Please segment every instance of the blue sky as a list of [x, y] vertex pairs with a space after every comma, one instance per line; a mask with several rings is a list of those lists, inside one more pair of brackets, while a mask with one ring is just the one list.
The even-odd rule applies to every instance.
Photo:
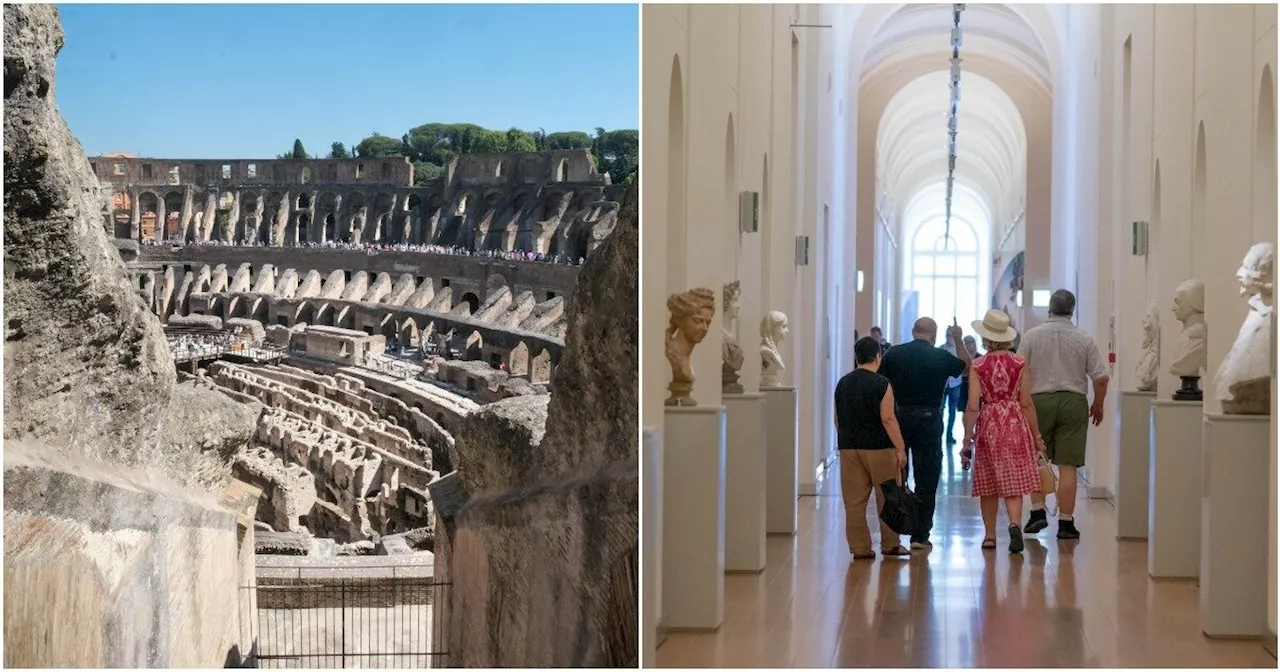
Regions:
[[491, 128], [557, 131], [639, 128], [638, 9], [631, 5], [152, 5], [59, 5], [67, 40], [57, 62], [56, 98], [65, 119], [89, 155], [116, 152], [168, 158], [271, 158], [290, 149], [297, 136], [311, 154], [324, 154], [335, 140], [351, 145], [375, 131], [397, 138], [413, 126], [433, 122], [470, 122]]

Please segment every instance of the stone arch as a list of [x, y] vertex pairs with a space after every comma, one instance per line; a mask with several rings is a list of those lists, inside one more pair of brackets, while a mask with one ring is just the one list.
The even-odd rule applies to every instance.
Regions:
[[312, 324], [322, 326], [335, 326], [335, 314], [334, 305], [327, 303], [320, 305], [316, 311], [315, 320]]
[[336, 310], [336, 316], [334, 326], [345, 329], [356, 330], [355, 319], [356, 311], [354, 307], [350, 306], [342, 306]]
[[283, 193], [272, 191], [266, 196], [266, 206], [264, 210], [263, 222], [260, 223], [257, 235], [257, 242], [264, 245], [270, 244], [275, 240], [277, 245], [280, 238], [280, 215], [285, 205], [285, 199]]
[[404, 200], [403, 209], [404, 211], [409, 212], [417, 210], [421, 204], [421, 197], [415, 193], [410, 195]]
[[352, 191], [346, 198], [347, 225], [342, 232], [341, 237], [343, 242], [354, 242], [365, 228], [367, 211], [367, 203], [364, 193], [360, 191]]
[[466, 339], [463, 359], [469, 361], [478, 360], [482, 359], [484, 343], [482, 334], [478, 330], [472, 332]]
[[311, 198], [309, 194], [305, 192], [298, 194], [295, 200], [295, 207], [298, 209], [309, 209], [311, 205]]
[[467, 292], [460, 298], [459, 303], [466, 303], [470, 308], [470, 314], [474, 315], [478, 310], [481, 304], [477, 295], [473, 292]]
[[133, 195], [128, 191], [123, 189], [113, 193], [111, 197], [111, 211], [114, 224], [113, 229], [114, 238], [127, 239], [132, 239], [132, 213]]
[[407, 317], [398, 325], [399, 335], [399, 341], [403, 347], [418, 347], [420, 344], [420, 336], [421, 332], [417, 323], [412, 317]]
[[324, 215], [320, 239], [320, 242], [327, 242], [335, 240], [336, 224], [336, 214], [331, 211]]
[[504, 176], [505, 168], [505, 161], [500, 159], [496, 164], [494, 171], [494, 178], [501, 178]]
[[164, 210], [166, 214], [165, 218], [163, 235], [164, 239], [181, 238], [181, 219], [185, 198], [183, 193], [178, 191], [168, 191], [164, 197]]
[[552, 369], [551, 355], [548, 349], [544, 348], [532, 361], [529, 366], [529, 379], [531, 383], [545, 383], [550, 382]]
[[140, 215], [140, 240], [158, 240], [162, 238], [162, 232], [159, 225], [159, 221], [161, 206], [161, 200], [158, 195], [151, 191], [141, 192], [139, 197]]
[[315, 306], [311, 303], [305, 301], [300, 303], [295, 311], [294, 323], [305, 323], [309, 325], [316, 324]]
[[511, 376], [516, 377], [528, 377], [529, 373], [529, 348], [525, 342], [521, 341], [510, 352], [508, 356], [508, 371]]
[[309, 213], [304, 212], [299, 214], [297, 219], [296, 242], [299, 244], [304, 243], [309, 241], [309, 231], [310, 217]]

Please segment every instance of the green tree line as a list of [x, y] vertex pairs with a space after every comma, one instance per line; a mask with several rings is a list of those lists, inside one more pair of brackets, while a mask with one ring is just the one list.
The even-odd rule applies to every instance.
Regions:
[[[343, 142], [332, 142], [327, 158], [409, 157], [415, 167], [415, 183], [421, 184], [441, 176], [450, 159], [460, 154], [545, 151], [550, 150], [591, 149], [599, 173], [608, 172], [615, 183], [634, 182], [638, 168], [638, 131], [633, 129], [612, 130], [596, 127], [594, 136], [580, 131], [546, 133], [543, 129], [529, 132], [514, 128], [498, 131], [467, 123], [430, 123], [412, 128], [398, 139], [375, 132], [348, 148]], [[308, 155], [300, 140], [295, 140], [292, 151], [276, 157], [280, 159], [322, 158]]]

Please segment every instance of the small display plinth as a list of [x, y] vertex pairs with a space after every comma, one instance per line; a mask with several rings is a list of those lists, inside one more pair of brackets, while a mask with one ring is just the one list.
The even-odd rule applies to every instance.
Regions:
[[1154, 578], [1196, 578], [1199, 572], [1200, 502], [1197, 495], [1201, 491], [1203, 406], [1200, 402], [1157, 399], [1151, 403], [1151, 426], [1149, 486], [1150, 494], [1148, 529], [1148, 573]]
[[725, 570], [730, 573], [757, 573], [765, 568], [766, 509], [767, 473], [765, 400], [763, 394], [724, 394], [723, 399], [727, 414], [725, 496], [726, 517], [725, 522]]
[[1156, 398], [1156, 392], [1134, 391], [1121, 393], [1120, 404], [1120, 441], [1118, 455], [1116, 500], [1117, 520], [1117, 539], [1147, 539], [1150, 489], [1151, 402]]
[[1210, 637], [1255, 637], [1263, 635], [1267, 625], [1267, 553], [1260, 548], [1242, 547], [1242, 539], [1266, 540], [1269, 521], [1270, 487], [1270, 418], [1266, 416], [1209, 414], [1203, 420], [1204, 472], [1200, 555], [1200, 620], [1202, 631]]
[[724, 607], [725, 537], [725, 470], [726, 412], [724, 406], [699, 406], [695, 407], [666, 407], [664, 415], [662, 517], [662, 608], [667, 626], [672, 630], [715, 630], [722, 624]]
[[1200, 379], [1198, 376], [1185, 376], [1180, 377], [1181, 383], [1181, 388], [1173, 394], [1173, 401], [1190, 401], [1201, 402], [1203, 399], [1203, 394], [1198, 384]]
[[795, 535], [798, 528], [798, 503], [799, 491], [798, 468], [798, 398], [795, 386], [761, 387], [765, 397], [767, 432], [766, 530], [768, 534]]

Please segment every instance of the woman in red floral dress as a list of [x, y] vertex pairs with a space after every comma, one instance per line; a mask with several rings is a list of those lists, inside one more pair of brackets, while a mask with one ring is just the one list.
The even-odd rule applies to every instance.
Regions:
[[1009, 351], [1016, 335], [1005, 312], [991, 309], [982, 320], [973, 322], [973, 328], [982, 337], [987, 354], [973, 362], [970, 373], [970, 393], [964, 418], [966, 442], [961, 456], [966, 463], [972, 458], [974, 471], [972, 491], [974, 496], [980, 497], [985, 533], [982, 548], [989, 549], [996, 547], [995, 527], [999, 500], [1003, 499], [1009, 521], [1009, 553], [1020, 553], [1024, 547], [1021, 528], [1023, 497], [1039, 490], [1040, 481], [1036, 457], [1038, 447], [1042, 446], [1035, 409], [1031, 397], [1027, 363], [1022, 357]]

